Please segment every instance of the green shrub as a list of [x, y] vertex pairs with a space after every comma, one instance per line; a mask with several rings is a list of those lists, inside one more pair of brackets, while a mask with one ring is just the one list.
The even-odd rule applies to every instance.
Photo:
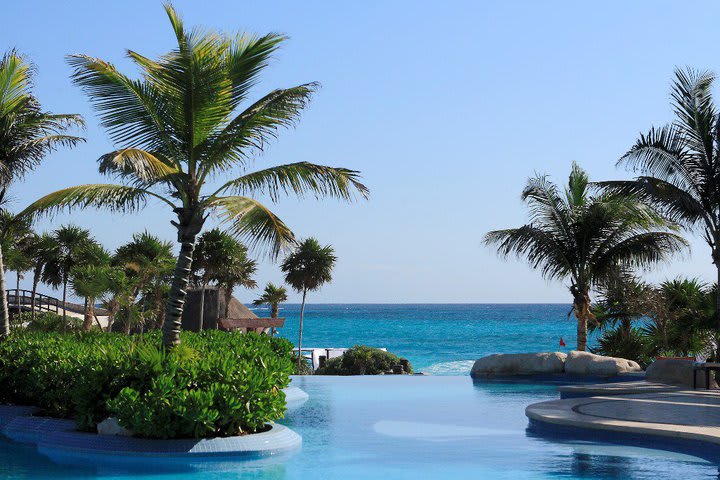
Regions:
[[289, 383], [289, 376], [293, 371], [292, 345], [286, 340], [253, 334], [232, 334], [216, 331], [198, 333], [182, 332], [183, 344], [169, 352], [162, 351], [158, 332], [134, 336], [92, 333], [63, 335], [32, 332], [17, 332], [0, 344], [0, 403], [36, 405], [53, 417], [74, 418], [81, 429], [92, 430], [96, 424], [111, 415], [117, 416], [122, 425], [145, 437], [170, 438], [221, 436], [252, 432], [264, 428], [265, 423], [281, 418], [285, 409], [284, 389]]
[[408, 361], [388, 352], [378, 349], [365, 346], [355, 346], [347, 350], [342, 356], [328, 360], [323, 367], [318, 368], [315, 373], [319, 375], [375, 375], [387, 373], [393, 371], [393, 367], [402, 366], [403, 373], [412, 373], [412, 367]]
[[52, 312], [36, 312], [35, 319], [32, 319], [32, 312], [21, 312], [20, 314], [16, 313], [12, 314], [11, 320], [14, 327], [30, 331], [41, 332], [55, 332], [59, 333], [66, 332], [78, 332], [82, 330], [83, 319], [67, 315], [65, 323], [62, 316]]
[[617, 327], [606, 331], [598, 338], [598, 345], [590, 350], [593, 353], [606, 356], [617, 357], [623, 358], [635, 361], [644, 368], [651, 363], [654, 353], [646, 338], [641, 330], [635, 327], [629, 330], [627, 335], [623, 334], [622, 327]]

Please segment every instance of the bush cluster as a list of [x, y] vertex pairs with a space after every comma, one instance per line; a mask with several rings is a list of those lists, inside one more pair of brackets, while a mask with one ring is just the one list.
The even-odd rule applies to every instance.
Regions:
[[10, 316], [11, 322], [11, 326], [15, 329], [23, 329], [28, 331], [45, 332], [78, 332], [82, 330], [83, 319], [71, 316], [67, 316], [64, 322], [62, 315], [51, 312], [37, 312], [33, 321], [31, 312], [22, 312], [20, 313], [14, 313]]
[[412, 373], [412, 367], [408, 361], [393, 354], [382, 350], [365, 346], [354, 346], [346, 351], [343, 355], [329, 360], [321, 367], [316, 370], [314, 374], [323, 375], [376, 375], [388, 373], [393, 373], [394, 370], [401, 370], [401, 373]]
[[121, 425], [132, 430], [138, 436], [154, 438], [182, 438], [238, 435], [262, 430], [268, 422], [281, 418], [285, 410], [285, 397], [282, 389], [288, 386], [293, 368], [292, 344], [286, 340], [253, 334], [232, 334], [216, 331], [198, 333], [182, 332], [182, 345], [169, 352], [162, 350], [158, 332], [133, 336], [106, 333], [54, 334], [35, 332], [17, 332], [0, 343], [0, 403], [39, 406], [47, 416], [75, 419], [80, 429], [92, 431], [99, 422], [110, 416], [117, 416]]

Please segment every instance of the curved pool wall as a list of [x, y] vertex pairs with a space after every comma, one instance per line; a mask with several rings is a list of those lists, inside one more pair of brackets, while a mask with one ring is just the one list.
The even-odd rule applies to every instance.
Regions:
[[529, 435], [558, 442], [588, 441], [609, 443], [624, 446], [646, 448], [650, 445], [653, 449], [693, 456], [720, 465], [720, 451], [717, 444], [698, 440], [666, 436], [651, 436], [643, 434], [585, 428], [573, 426], [554, 424], [534, 419], [528, 419], [527, 431]]

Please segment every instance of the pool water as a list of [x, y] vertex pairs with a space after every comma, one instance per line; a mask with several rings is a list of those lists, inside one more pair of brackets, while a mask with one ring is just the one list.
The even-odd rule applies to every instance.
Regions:
[[718, 465], [693, 456], [654, 449], [589, 441], [557, 440], [528, 433], [524, 409], [530, 403], [558, 397], [554, 387], [525, 384], [473, 383], [468, 376], [418, 377], [315, 377], [296, 377], [292, 384], [309, 393], [309, 400], [289, 413], [283, 422], [303, 436], [303, 448], [287, 458], [272, 458], [261, 461], [220, 465], [220, 471], [186, 471], [165, 473], [86, 467], [69, 468], [54, 465], [32, 449], [0, 440], [0, 478], [25, 479], [126, 478], [130, 475], [141, 480], [220, 479], [336, 479], [451, 479], [455, 478], [492, 479], [611, 479], [718, 478]]

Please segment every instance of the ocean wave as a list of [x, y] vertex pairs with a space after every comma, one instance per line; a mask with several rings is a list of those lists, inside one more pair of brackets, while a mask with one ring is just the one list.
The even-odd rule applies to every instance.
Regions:
[[423, 372], [435, 375], [468, 375], [475, 361], [476, 360], [463, 360], [459, 361], [443, 362], [434, 364], [429, 367], [421, 369]]

